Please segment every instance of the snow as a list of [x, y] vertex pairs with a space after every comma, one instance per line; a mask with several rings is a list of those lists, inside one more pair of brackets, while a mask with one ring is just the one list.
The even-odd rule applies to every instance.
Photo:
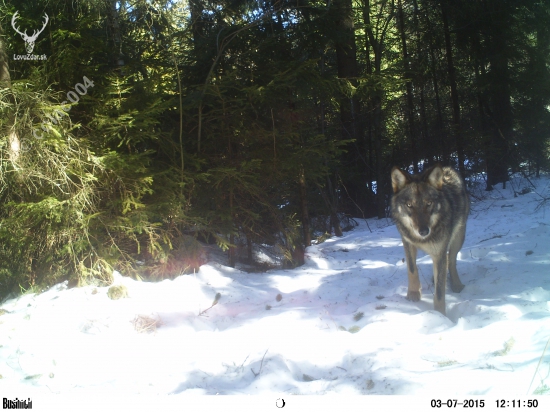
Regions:
[[[289, 402], [296, 395], [335, 395], [337, 399], [355, 399], [354, 395], [413, 395], [422, 399], [427, 410], [430, 399], [464, 398], [476, 395], [497, 399], [550, 393], [550, 348], [544, 350], [550, 338], [550, 223], [547, 207], [541, 199], [550, 197], [550, 178], [531, 179], [536, 190], [516, 197], [512, 189], [529, 185], [525, 179], [517, 178], [508, 187], [473, 196], [465, 243], [458, 260], [458, 271], [466, 288], [459, 294], [446, 291], [447, 317], [433, 310], [432, 260], [420, 252], [418, 262], [423, 294], [420, 302], [406, 301], [407, 273], [400, 236], [391, 221], [371, 219], [360, 223], [355, 230], [306, 249], [306, 265], [293, 270], [272, 270], [266, 273], [247, 273], [212, 262], [201, 267], [198, 273], [156, 283], [140, 282], [115, 274], [115, 285], [125, 285], [129, 297], [111, 301], [107, 287], [68, 288], [63, 282], [40, 294], [27, 294], [2, 303], [0, 321], [0, 394], [9, 399], [43, 399], [42, 405], [54, 405], [60, 399], [109, 399], [113, 397], [158, 396], [175, 401], [183, 396], [215, 394], [226, 395], [258, 395], [269, 400], [270, 410], [278, 398]], [[147, 330], [137, 330], [138, 320], [147, 319], [154, 324]], [[332, 396], [319, 400], [318, 407], [332, 405]], [[33, 400], [33, 409], [43, 410], [37, 400]], [[222, 296], [213, 306], [217, 292]]]

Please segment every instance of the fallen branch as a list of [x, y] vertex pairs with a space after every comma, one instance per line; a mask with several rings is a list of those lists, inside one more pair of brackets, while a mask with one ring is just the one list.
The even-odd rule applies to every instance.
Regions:
[[506, 234], [502, 235], [496, 235], [492, 237], [485, 239], [479, 241], [479, 243], [493, 239], [500, 238], [505, 237], [503, 236], [509, 235], [507, 234], [511, 232], [509, 230]]
[[204, 314], [209, 310], [216, 305], [221, 297], [221, 294], [219, 293], [218, 292], [215, 296], [215, 298], [211, 306], [204, 310], [200, 312], [198, 316], [202, 316]]
[[254, 371], [251, 367], [251, 370], [255, 377], [259, 376], [261, 372], [263, 366], [263, 362], [266, 354], [267, 354], [268, 349], [267, 348], [262, 358], [260, 368], [258, 373], [254, 372]]

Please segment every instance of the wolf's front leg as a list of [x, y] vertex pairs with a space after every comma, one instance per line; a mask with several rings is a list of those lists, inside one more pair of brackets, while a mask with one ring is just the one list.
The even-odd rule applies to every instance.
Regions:
[[417, 249], [414, 245], [403, 239], [403, 245], [405, 250], [406, 260], [408, 272], [408, 278], [409, 282], [408, 286], [407, 299], [413, 301], [419, 301], [421, 297], [421, 287], [419, 279], [418, 270], [416, 265]]
[[447, 268], [447, 257], [446, 250], [442, 252], [437, 254], [432, 255], [433, 263], [434, 279], [435, 283], [434, 304], [434, 309], [438, 311], [444, 315], [446, 315], [445, 297], [446, 288]]

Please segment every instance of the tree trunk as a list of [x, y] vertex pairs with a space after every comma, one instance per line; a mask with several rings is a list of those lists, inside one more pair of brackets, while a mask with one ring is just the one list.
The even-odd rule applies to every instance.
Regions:
[[311, 239], [310, 222], [308, 209], [307, 196], [307, 189], [306, 185], [305, 172], [303, 168], [304, 167], [300, 167], [299, 176], [300, 197], [302, 220], [304, 243], [306, 247], [311, 246]]
[[427, 13], [426, 16], [426, 20], [428, 27], [428, 37], [430, 45], [429, 52], [430, 69], [433, 87], [437, 117], [435, 131], [434, 147], [437, 147], [438, 157], [442, 160], [444, 164], [449, 164], [450, 160], [450, 153], [448, 145], [445, 138], [443, 114], [440, 96], [436, 62], [438, 61], [435, 54], [436, 47], [434, 39], [434, 28]]
[[112, 67], [116, 70], [121, 68], [124, 64], [123, 53], [122, 55], [121, 38], [119, 21], [119, 17], [117, 9], [117, 0], [111, 0], [110, 5], [109, 22], [110, 26], [113, 45], [111, 58], [112, 62]]
[[[327, 171], [326, 180], [327, 184], [326, 189], [319, 185], [318, 188], [324, 200], [330, 215], [331, 226], [333, 225], [336, 236], [342, 236], [342, 232], [340, 228], [339, 220], [337, 214], [337, 207], [338, 193], [334, 191], [328, 165], [325, 157], [324, 163]], [[320, 105], [320, 131], [322, 135], [325, 135], [325, 103], [321, 98]], [[321, 58], [321, 75], [324, 75], [324, 54]], [[329, 200], [333, 198], [333, 201]]]
[[450, 154], [448, 146], [445, 141], [444, 124], [441, 104], [439, 90], [439, 86], [438, 82], [435, 61], [436, 63], [435, 56], [433, 46], [431, 46], [430, 54], [431, 58], [431, 63], [432, 79], [433, 83], [436, 106], [437, 115], [437, 119], [436, 134], [440, 137], [437, 139], [439, 146], [439, 153], [441, 156], [444, 163], [448, 164], [450, 160]]
[[[354, 141], [345, 155], [345, 160], [351, 173], [344, 183], [353, 202], [363, 203], [366, 193], [366, 166], [363, 160], [366, 152], [360, 121], [360, 100], [354, 96], [346, 96], [340, 99], [340, 110], [342, 129], [342, 139]], [[355, 31], [352, 4], [352, 0], [334, 0], [337, 15], [335, 41], [338, 77], [349, 81], [353, 86], [357, 86], [357, 79], [359, 75], [355, 38]]]
[[[382, 143], [382, 119], [383, 115], [382, 108], [382, 99], [380, 95], [376, 95], [373, 100], [374, 110], [374, 120], [376, 164], [377, 186], [376, 190], [377, 198], [377, 217], [381, 219], [386, 217], [386, 211], [385, 185], [384, 183], [386, 179], [389, 179], [389, 170], [383, 166]], [[388, 176], [386, 176], [386, 171], [388, 172]]]
[[[371, 113], [373, 137], [374, 142], [376, 179], [377, 184], [376, 193], [376, 205], [378, 218], [386, 218], [386, 183], [389, 179], [390, 168], [384, 166], [382, 147], [383, 133], [383, 115], [382, 104], [384, 91], [379, 82], [376, 82], [376, 87], [370, 100], [369, 105], [369, 112]], [[363, 16], [367, 38], [373, 52], [374, 60], [372, 66], [372, 73], [376, 78], [381, 78], [382, 52], [386, 33], [393, 14], [394, 3], [384, 3], [381, 7], [379, 16], [386, 15], [386, 20], [378, 25], [381, 29], [376, 32], [376, 37], [371, 22], [371, 9], [370, 0], [365, 0], [363, 8]], [[383, 9], [387, 4], [390, 9], [384, 14], [382, 13]]]
[[[231, 232], [229, 236], [229, 241], [230, 245], [228, 251], [228, 263], [229, 267], [236, 267], [236, 254], [235, 237], [233, 231], [233, 226]], [[229, 195], [229, 203], [230, 209], [231, 221], [234, 225], [234, 212], [233, 214], [234, 206], [234, 199], [233, 190], [231, 187]]]
[[491, 52], [489, 56], [489, 70], [487, 74], [489, 78], [489, 104], [488, 113], [492, 131], [488, 157], [487, 173], [488, 187], [501, 182], [504, 188], [508, 177], [508, 169], [510, 162], [508, 148], [508, 141], [512, 138], [513, 128], [513, 115], [510, 97], [510, 81], [508, 67], [508, 52], [506, 38], [506, 23], [509, 19], [507, 15], [507, 8], [501, 8], [497, 1], [492, 1], [490, 7], [491, 14], [495, 15], [491, 25], [490, 44]]
[[[11, 88], [11, 77], [9, 71], [9, 66], [8, 57], [5, 48], [4, 35], [2, 27], [0, 24], [0, 86], [12, 89]], [[17, 162], [19, 158], [21, 150], [21, 142], [15, 126], [15, 111], [10, 117], [8, 124], [10, 125], [10, 131], [8, 136], [10, 148], [9, 153], [10, 161], [13, 163]], [[10, 103], [14, 104], [15, 101], [11, 95], [10, 99]]]
[[0, 24], [0, 85], [3, 87], [11, 88], [11, 79], [9, 71], [9, 67], [8, 58], [5, 48], [4, 36], [2, 27]]
[[246, 237], [247, 245], [247, 260], [249, 264], [252, 264], [254, 260], [253, 255], [253, 249], [251, 233], [247, 233]]
[[[382, 102], [384, 95], [384, 90], [379, 82], [376, 83], [370, 103], [370, 110], [372, 114], [372, 125], [376, 163], [376, 207], [378, 218], [382, 219], [386, 217], [386, 197], [387, 187], [386, 183], [389, 179], [390, 171], [388, 167], [384, 167], [384, 155], [382, 151], [382, 140], [384, 137], [384, 112], [382, 109]], [[363, 8], [363, 18], [368, 40], [374, 55], [373, 73], [376, 78], [381, 78], [382, 70], [382, 52], [384, 45], [384, 41], [390, 22], [393, 17], [393, 0], [389, 5], [390, 9], [385, 15], [387, 16], [385, 21], [378, 25], [383, 28], [375, 34], [379, 35], [376, 37], [371, 23], [370, 12], [371, 6], [369, 0], [365, 0]], [[383, 16], [382, 9], [388, 4], [380, 5], [381, 8], [379, 16]]]
[[[335, 0], [334, 5], [339, 8], [339, 18], [337, 22], [337, 39], [335, 43], [336, 51], [338, 78], [347, 79], [356, 86], [358, 74], [359, 74], [356, 54], [355, 31], [353, 17], [352, 0]], [[342, 99], [340, 108], [344, 139], [356, 139], [359, 135], [358, 125], [359, 105], [359, 100], [355, 97]]]
[[430, 143], [430, 137], [428, 119], [426, 107], [425, 87], [426, 83], [423, 66], [423, 60], [428, 60], [426, 51], [423, 48], [423, 40], [421, 37], [421, 32], [419, 26], [419, 16], [420, 12], [417, 0], [413, 0], [414, 10], [413, 23], [416, 40], [415, 39], [416, 47], [416, 82], [418, 83], [420, 102], [419, 100], [420, 122], [421, 124], [419, 141], [420, 145], [420, 149], [419, 154], [423, 159], [427, 159], [430, 164], [437, 155], [434, 150], [436, 146]]
[[340, 221], [337, 214], [337, 204], [338, 198], [337, 192], [333, 188], [332, 181], [328, 175], [327, 177], [327, 185], [329, 196], [333, 197], [332, 198], [332, 202], [329, 201], [330, 207], [330, 222], [331, 228], [334, 232], [335, 236], [342, 237], [343, 233], [341, 228]]
[[539, 19], [536, 29], [536, 45], [532, 63], [534, 71], [535, 86], [533, 90], [531, 99], [537, 121], [531, 123], [532, 132], [528, 144], [531, 149], [529, 155], [535, 161], [536, 177], [539, 178], [541, 168], [548, 160], [548, 153], [545, 147], [547, 143], [548, 124], [539, 120], [547, 117], [547, 103], [550, 97], [550, 89], [536, 87], [536, 82], [540, 79], [550, 77], [550, 71], [547, 65], [548, 56], [550, 52], [550, 9], [544, 11], [542, 4], [535, 4], [533, 7], [533, 15], [544, 15], [544, 19]]
[[412, 75], [407, 47], [406, 39], [404, 15], [401, 0], [398, 0], [398, 23], [402, 46], [404, 70], [403, 75], [406, 80], [406, 97], [407, 103], [406, 116], [408, 124], [410, 145], [414, 172], [418, 174], [418, 158], [414, 119], [414, 112], [415, 112], [411, 77]]
[[453, 133], [455, 137], [458, 159], [458, 166], [460, 173], [464, 176], [465, 171], [464, 166], [464, 156], [463, 139], [460, 120], [460, 108], [456, 80], [456, 72], [453, 60], [452, 47], [448, 19], [448, 0], [441, 0], [440, 2], [444, 32], [446, 57], [451, 93], [451, 98], [453, 117]]
[[[481, 86], [482, 82], [482, 78], [486, 78], [485, 68], [482, 62], [476, 57], [474, 62], [477, 93], [477, 99], [480, 121], [479, 128], [481, 132], [481, 139], [483, 143], [483, 147], [485, 154], [486, 172], [489, 177], [489, 170], [492, 170], [492, 159], [490, 158], [491, 132], [488, 122], [488, 116], [486, 112], [486, 108], [488, 105], [486, 99], [486, 93]], [[480, 46], [479, 39], [476, 35], [473, 40], [472, 50], [479, 51]], [[487, 178], [486, 185], [486, 190], [492, 190], [492, 185]], [[475, 53], [475, 56], [479, 56], [479, 53]]]
[[191, 26], [193, 38], [193, 44], [194, 50], [197, 56], [198, 56], [205, 50], [201, 50], [201, 46], [203, 45], [204, 41], [204, 24], [202, 16], [204, 9], [204, 4], [202, 0], [191, 0], [189, 1], [191, 16]]
[[[191, 17], [191, 29], [193, 37], [193, 51], [197, 64], [194, 65], [194, 74], [197, 84], [205, 83], [208, 78], [209, 69], [198, 64], [199, 62], [203, 63], [208, 61], [208, 59], [204, 57], [205, 53], [212, 53], [211, 48], [206, 47], [204, 28], [205, 23], [203, 20], [202, 14], [204, 10], [204, 4], [202, 0], [190, 0], [189, 2]], [[202, 95], [198, 104], [197, 116], [198, 114], [197, 137], [197, 152], [201, 152], [203, 106]], [[203, 96], [206, 87], [206, 83], [203, 90]]]
[[329, 212], [329, 227], [327, 231], [330, 233], [334, 231], [335, 236], [339, 237], [343, 236], [343, 234], [337, 214], [337, 208], [335, 202], [330, 200], [329, 197], [333, 192], [331, 179], [327, 175], [327, 185], [325, 190], [319, 183], [318, 188], [321, 195]]

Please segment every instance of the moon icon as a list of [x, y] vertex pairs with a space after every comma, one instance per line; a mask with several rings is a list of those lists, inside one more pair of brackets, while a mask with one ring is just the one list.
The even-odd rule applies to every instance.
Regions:
[[277, 409], [278, 408], [284, 408], [285, 404], [285, 403], [284, 399], [278, 398], [276, 402]]

